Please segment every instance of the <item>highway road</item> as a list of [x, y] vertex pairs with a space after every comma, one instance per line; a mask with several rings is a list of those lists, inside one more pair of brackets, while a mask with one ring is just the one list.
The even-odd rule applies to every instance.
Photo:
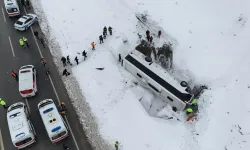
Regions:
[[[0, 4], [1, 9], [0, 16], [0, 90], [0, 97], [6, 101], [8, 105], [21, 101], [26, 103], [31, 113], [31, 119], [37, 134], [37, 142], [26, 149], [29, 150], [63, 150], [62, 145], [66, 144], [73, 150], [91, 150], [91, 147], [87, 140], [81, 125], [74, 109], [72, 105], [62, 82], [54, 64], [53, 65], [52, 57], [48, 48], [43, 48], [40, 43], [34, 38], [32, 30], [42, 33], [38, 25], [34, 25], [28, 31], [21, 32], [14, 29], [14, 23], [18, 18], [9, 18], [5, 11], [3, 1]], [[68, 110], [66, 122], [69, 122], [69, 128], [70, 136], [66, 139], [56, 144], [50, 142], [39, 114], [38, 112], [37, 105], [41, 100], [48, 99], [46, 98], [51, 98], [58, 104], [59, 99], [60, 100], [64, 101]], [[37, 70], [37, 78], [38, 92], [35, 97], [24, 99], [21, 97], [18, 91], [18, 84], [11, 75], [11, 70], [18, 72], [19, 67], [29, 64], [34, 65]], [[0, 121], [0, 126], [3, 142], [4, 150], [17, 150], [12, 144], [7, 124], [6, 111], [0, 106], [0, 112], [1, 116]], [[29, 48], [22, 49], [19, 43], [19, 39], [23, 37], [23, 36], [27, 38], [31, 47]], [[42, 54], [50, 69], [50, 76], [46, 75], [44, 68], [40, 62], [41, 56]], [[23, 15], [25, 13], [24, 9], [20, 6]]]

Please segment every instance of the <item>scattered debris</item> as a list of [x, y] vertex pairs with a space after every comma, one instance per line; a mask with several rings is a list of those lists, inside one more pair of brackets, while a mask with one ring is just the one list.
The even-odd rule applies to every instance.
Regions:
[[238, 129], [238, 132], [242, 135], [244, 135], [242, 132], [241, 130], [240, 132], [241, 128], [238, 124], [239, 131]]
[[100, 70], [104, 70], [104, 68], [96, 68], [94, 69]]

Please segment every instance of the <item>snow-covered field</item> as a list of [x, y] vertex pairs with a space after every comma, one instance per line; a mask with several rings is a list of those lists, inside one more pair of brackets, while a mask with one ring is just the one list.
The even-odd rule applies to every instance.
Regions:
[[[179, 0], [157, 0], [153, 1], [147, 0], [93, 0], [89, 1], [83, 0], [37, 0], [32, 0], [36, 13], [40, 15], [42, 30], [47, 37], [59, 71], [62, 71], [61, 56], [70, 56], [72, 62], [77, 55], [81, 64], [72, 66], [72, 76], [63, 79], [70, 96], [91, 142], [97, 150], [114, 148], [114, 143], [117, 139], [121, 143], [120, 148], [126, 150], [222, 150], [248, 150], [250, 146], [250, 75], [250, 42], [250, 26], [249, 22], [250, 16], [250, 1], [246, 0], [237, 1], [233, 0], [191, 0], [187, 1]], [[163, 27], [163, 41], [170, 39], [176, 41], [174, 48], [174, 67], [181, 72], [189, 75], [194, 83], [207, 84], [211, 89], [204, 92], [198, 101], [200, 108], [197, 120], [192, 122], [169, 120], [157, 118], [163, 115], [181, 116], [181, 113], [174, 113], [167, 107], [163, 110], [153, 115], [147, 112], [147, 106], [162, 101], [149, 91], [133, 83], [134, 77], [123, 69], [118, 62], [118, 53], [124, 56], [136, 46], [138, 39], [137, 33], [145, 34], [145, 31], [136, 29], [137, 20], [134, 13], [143, 13], [146, 11], [150, 15], [150, 19], [155, 21], [159, 27]], [[100, 45], [98, 38], [104, 26], [113, 26], [113, 36], [108, 35], [104, 43]], [[93, 41], [97, 43], [96, 50], [92, 52], [90, 44]], [[87, 58], [84, 62], [81, 54], [83, 50], [87, 51]], [[158, 33], [154, 28], [148, 27], [151, 32]], [[155, 43], [163, 43], [155, 37]], [[128, 43], [123, 43], [124, 39], [128, 39]], [[104, 67], [104, 70], [94, 69]], [[138, 101], [143, 95], [143, 101]]]

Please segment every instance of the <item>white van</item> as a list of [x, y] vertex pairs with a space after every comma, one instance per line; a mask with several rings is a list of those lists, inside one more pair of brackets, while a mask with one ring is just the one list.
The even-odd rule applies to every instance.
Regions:
[[18, 4], [16, 0], [4, 0], [5, 8], [7, 13], [9, 17], [17, 16], [20, 15], [20, 10]]
[[27, 66], [22, 66], [19, 70], [19, 91], [21, 95], [23, 98], [35, 96], [35, 94], [37, 91], [37, 87], [36, 74], [36, 70], [33, 65], [25, 65]]
[[54, 143], [58, 142], [67, 137], [68, 135], [67, 127], [65, 122], [61, 115], [59, 113], [55, 104], [52, 99], [45, 99], [38, 104], [38, 108], [43, 122], [51, 142]]
[[11, 137], [12, 142], [16, 148], [21, 149], [26, 147], [36, 142], [35, 137], [36, 134], [33, 126], [30, 120], [29, 119], [29, 114], [27, 108], [25, 104], [21, 102], [19, 102], [14, 104], [13, 104], [8, 108], [7, 113], [7, 119], [9, 130]]

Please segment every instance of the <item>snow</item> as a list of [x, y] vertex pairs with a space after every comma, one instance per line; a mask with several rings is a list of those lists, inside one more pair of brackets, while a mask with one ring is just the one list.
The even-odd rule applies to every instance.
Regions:
[[[128, 150], [205, 150], [218, 149], [233, 150], [238, 149], [247, 150], [250, 146], [250, 123], [249, 119], [250, 107], [249, 99], [250, 95], [250, 66], [249, 53], [250, 26], [248, 20], [250, 16], [250, 2], [246, 0], [237, 1], [231, 0], [205, 0], [201, 1], [195, 0], [184, 1], [180, 0], [159, 1], [139, 0], [135, 1], [129, 0], [118, 0], [114, 1], [106, 0], [93, 0], [89, 1], [77, 0], [56, 0], [52, 1], [46, 0], [38, 1], [32, 0], [33, 6], [40, 19], [40, 24], [50, 46], [58, 71], [62, 72], [61, 56], [70, 56], [73, 66], [66, 68], [73, 72], [70, 77], [62, 77], [71, 99], [77, 111], [84, 128], [91, 143], [97, 150], [104, 149], [114, 149], [114, 141], [119, 140], [121, 149]], [[118, 62], [119, 52], [123, 57], [137, 45], [138, 32], [144, 35], [145, 31], [140, 28], [136, 27], [137, 21], [135, 13], [144, 13], [146, 10], [152, 20], [149, 29], [156, 34], [159, 28], [164, 32], [161, 41], [154, 37], [157, 46], [167, 40], [174, 44], [174, 67], [176, 76], [185, 76], [195, 83], [209, 85], [209, 90], [205, 91], [198, 100], [200, 111], [196, 120], [191, 122], [185, 122], [183, 112], [174, 113], [169, 106], [150, 92], [139, 85], [134, 84], [135, 78], [121, 67]], [[113, 26], [113, 36], [108, 35], [104, 44], [100, 45], [98, 39], [104, 26]], [[87, 51], [87, 58], [84, 62], [80, 54], [83, 50]], [[93, 41], [97, 43], [96, 50], [92, 52], [90, 44]], [[77, 55], [81, 63], [77, 66], [73, 61]], [[122, 43], [126, 38], [129, 43]], [[96, 70], [101, 67], [105, 70]], [[172, 115], [174, 119], [168, 120]]]

